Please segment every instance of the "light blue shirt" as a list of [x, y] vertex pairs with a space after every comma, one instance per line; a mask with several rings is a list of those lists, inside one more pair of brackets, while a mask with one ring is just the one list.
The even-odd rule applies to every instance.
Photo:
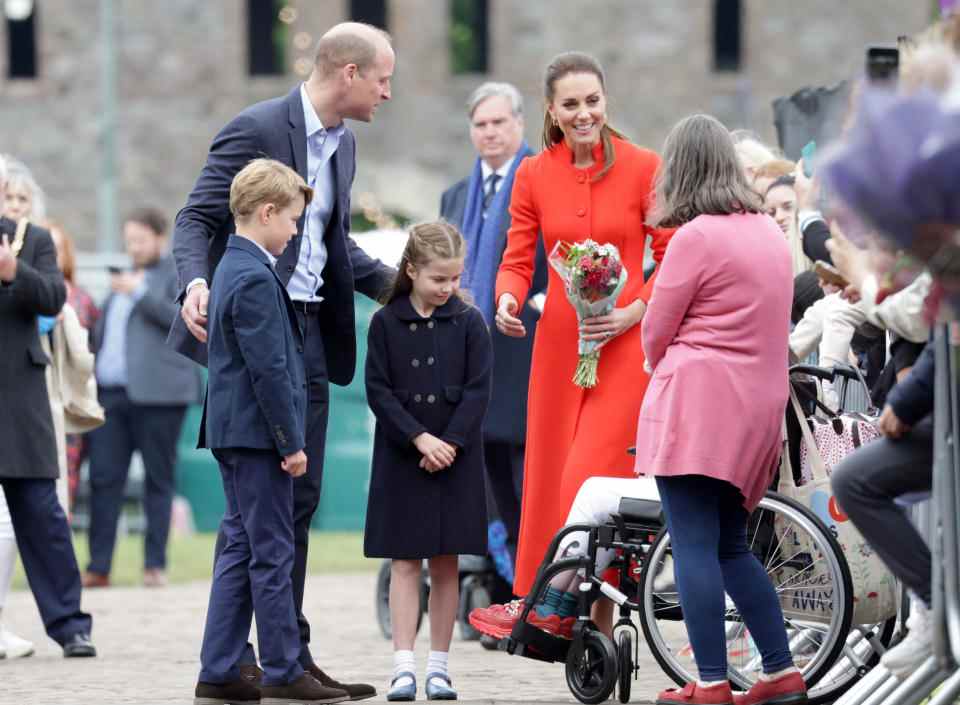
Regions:
[[307, 152], [307, 183], [314, 190], [313, 198], [306, 210], [303, 233], [297, 265], [287, 285], [287, 291], [294, 301], [321, 301], [317, 293], [323, 282], [322, 272], [327, 260], [327, 252], [324, 241], [324, 234], [335, 206], [336, 191], [335, 176], [331, 160], [339, 145], [340, 138], [344, 130], [343, 124], [329, 129], [325, 128], [316, 113], [303, 83], [300, 92], [304, 111]]
[[128, 380], [126, 355], [127, 341], [127, 325], [131, 314], [136, 304], [146, 292], [145, 280], [132, 294], [114, 293], [105, 313], [106, 316], [102, 343], [96, 357], [95, 371], [98, 384], [103, 387], [126, 387]]

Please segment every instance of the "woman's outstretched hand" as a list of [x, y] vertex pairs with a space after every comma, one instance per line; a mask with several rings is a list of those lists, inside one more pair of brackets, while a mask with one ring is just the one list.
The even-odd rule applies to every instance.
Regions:
[[509, 293], [505, 293], [500, 296], [495, 321], [498, 330], [503, 334], [512, 337], [525, 337], [526, 331], [524, 324], [517, 316], [519, 312], [519, 305], [515, 297]]

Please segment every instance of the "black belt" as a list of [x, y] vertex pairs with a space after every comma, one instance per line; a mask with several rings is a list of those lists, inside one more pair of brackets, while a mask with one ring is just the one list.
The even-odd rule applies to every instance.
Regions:
[[320, 312], [321, 302], [309, 302], [294, 300], [292, 302], [295, 310], [306, 315], [315, 315]]

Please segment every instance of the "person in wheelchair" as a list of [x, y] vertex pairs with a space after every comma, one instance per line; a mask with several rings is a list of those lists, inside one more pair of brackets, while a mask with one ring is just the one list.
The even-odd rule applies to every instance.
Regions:
[[[680, 226], [665, 257], [641, 331], [645, 355], [653, 374], [638, 422], [636, 471], [652, 477], [624, 480], [597, 477], [581, 486], [568, 520], [596, 525], [617, 513], [621, 497], [659, 497], [671, 538], [677, 591], [700, 678], [681, 689], [660, 692], [658, 705], [732, 705], [734, 698], [729, 682], [724, 621], [726, 592], [736, 605], [762, 657], [763, 674], [750, 690], [736, 698], [737, 705], [785, 705], [806, 701], [806, 687], [791, 655], [779, 599], [765, 571], [746, 543], [748, 516], [762, 498], [776, 470], [782, 446], [782, 422], [788, 395], [788, 330], [792, 297], [790, 252], [782, 234], [745, 181], [727, 129], [712, 116], [694, 115], [679, 122], [667, 138], [655, 196], [654, 225]], [[576, 574], [558, 574], [527, 619], [530, 623], [557, 635], [570, 632], [575, 602]], [[474, 611], [470, 623], [493, 634], [510, 633], [523, 608], [510, 603]], [[582, 535], [572, 534], [557, 552], [566, 556], [587, 550]], [[611, 558], [609, 551], [597, 555], [598, 569]]]

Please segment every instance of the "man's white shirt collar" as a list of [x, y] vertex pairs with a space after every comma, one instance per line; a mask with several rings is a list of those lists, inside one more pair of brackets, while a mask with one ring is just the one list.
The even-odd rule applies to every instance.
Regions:
[[482, 179], [485, 184], [490, 175], [494, 173], [500, 176], [500, 180], [497, 184], [497, 189], [499, 186], [509, 173], [516, 156], [514, 155], [498, 169], [494, 170], [488, 165], [486, 161], [481, 160], [481, 167]]
[[343, 130], [343, 123], [335, 127], [326, 128], [317, 114], [305, 87], [306, 83], [301, 83], [300, 91], [303, 107], [306, 137], [309, 138], [316, 133], [325, 130], [332, 135], [339, 135]]

